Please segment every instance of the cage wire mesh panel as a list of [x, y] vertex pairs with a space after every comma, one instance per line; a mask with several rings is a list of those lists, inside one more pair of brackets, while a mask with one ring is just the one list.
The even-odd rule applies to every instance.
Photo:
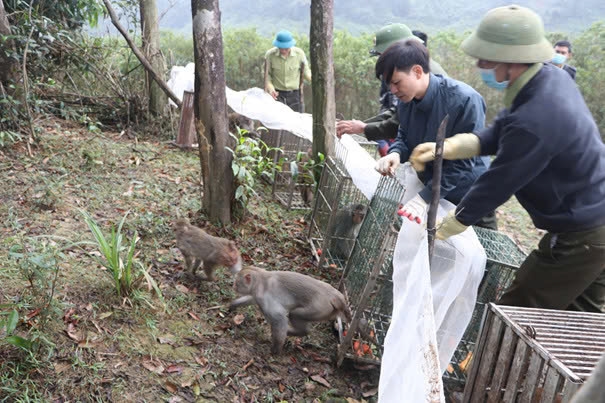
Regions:
[[605, 314], [564, 311], [489, 305], [477, 349], [477, 356], [474, 361], [464, 393], [463, 402], [482, 402], [487, 401], [502, 402], [568, 402], [573, 394], [590, 374], [605, 350]]
[[[360, 205], [367, 209], [369, 201], [354, 184], [342, 161], [346, 158], [346, 149], [336, 142], [336, 157], [328, 157], [325, 161], [319, 185], [315, 194], [314, 209], [311, 217], [308, 238], [311, 244], [313, 253], [322, 267], [326, 266], [342, 270], [346, 265], [347, 260], [354, 246], [354, 239], [356, 234], [349, 231], [343, 231], [350, 222], [351, 218], [350, 213]], [[350, 220], [346, 223], [338, 221]]]
[[339, 288], [346, 296], [353, 314], [353, 319], [346, 334], [338, 348], [338, 359], [339, 365], [345, 357], [362, 362], [379, 363], [383, 352], [384, 341], [391, 319], [393, 299], [392, 268], [392, 258], [400, 223], [396, 212], [406, 189], [395, 179], [388, 177], [382, 177], [375, 194], [371, 201], [352, 253], [342, 277]]
[[487, 261], [483, 279], [480, 284], [477, 296], [477, 300], [471, 320], [451, 360], [450, 364], [446, 369], [443, 376], [444, 386], [448, 391], [461, 391], [464, 386], [479, 334], [482, 319], [488, 303], [493, 302], [500, 298], [504, 291], [511, 283], [516, 271], [524, 260], [526, 256], [509, 236], [500, 232], [479, 227], [473, 227], [486, 253]]
[[311, 149], [312, 145], [311, 141], [283, 130], [280, 130], [270, 136], [276, 136], [276, 138], [270, 137], [269, 140], [271, 144], [275, 143], [278, 150], [273, 152], [273, 160], [276, 164], [282, 159], [281, 170], [276, 169], [273, 176], [273, 184], [272, 191], [274, 198], [288, 209], [310, 209], [310, 203], [306, 203], [301, 196], [305, 188], [309, 188], [313, 191], [314, 182], [313, 177], [313, 173], [304, 168], [304, 164], [296, 164], [300, 171], [295, 175], [292, 169], [291, 162], [296, 162], [298, 153], [306, 153]]

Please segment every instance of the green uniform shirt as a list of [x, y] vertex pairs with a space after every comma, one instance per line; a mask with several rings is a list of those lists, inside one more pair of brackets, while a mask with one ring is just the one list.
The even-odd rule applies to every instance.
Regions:
[[[286, 58], [282, 57], [277, 47], [274, 47], [266, 52], [265, 57], [266, 68], [265, 81], [265, 91], [270, 92], [275, 90], [280, 91], [290, 91], [299, 89], [301, 84], [301, 73], [307, 81], [311, 81], [311, 72], [305, 54], [299, 47], [291, 47], [290, 55]], [[301, 72], [301, 64], [302, 65], [302, 74]]]

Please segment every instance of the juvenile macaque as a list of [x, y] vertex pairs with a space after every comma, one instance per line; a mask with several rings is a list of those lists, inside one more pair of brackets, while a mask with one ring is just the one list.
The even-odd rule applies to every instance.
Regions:
[[297, 159], [299, 177], [297, 181], [303, 203], [309, 207], [312, 205], [314, 197], [314, 192], [315, 184], [314, 173], [311, 168], [310, 164], [312, 153], [312, 148], [308, 148], [306, 152], [299, 152]]
[[181, 218], [175, 222], [174, 227], [176, 235], [177, 247], [181, 252], [185, 259], [186, 270], [191, 272], [195, 275], [197, 269], [203, 262], [203, 269], [206, 275], [207, 280], [214, 281], [214, 270], [215, 266], [224, 266], [229, 268], [232, 274], [235, 274], [241, 270], [242, 266], [242, 262], [240, 254], [234, 242], [223, 238], [211, 236], [201, 229], [191, 225], [186, 218]]
[[254, 267], [246, 267], [235, 276], [234, 289], [241, 296], [231, 302], [230, 309], [240, 306], [256, 303], [271, 326], [272, 336], [272, 342], [271, 353], [280, 355], [287, 335], [302, 336], [309, 334], [309, 322], [335, 320], [351, 322], [351, 314], [343, 294], [328, 284], [308, 276], [299, 273], [283, 271], [267, 271]]
[[352, 204], [337, 211], [330, 229], [328, 233], [331, 237], [330, 250], [334, 255], [342, 259], [348, 259], [353, 249], [363, 221], [367, 212], [367, 207], [362, 204]]

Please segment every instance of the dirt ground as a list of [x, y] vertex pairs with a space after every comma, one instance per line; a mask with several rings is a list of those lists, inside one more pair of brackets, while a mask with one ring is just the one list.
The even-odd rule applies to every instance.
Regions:
[[[116, 133], [93, 134], [69, 122], [51, 120], [44, 122], [41, 145], [30, 159], [22, 145], [0, 151], [0, 170], [2, 177], [0, 236], [3, 250], [27, 250], [35, 257], [54, 247], [64, 248], [56, 261], [59, 271], [50, 309], [41, 309], [41, 299], [51, 291], [47, 283], [30, 283], [24, 262], [4, 252], [0, 257], [0, 321], [15, 307], [21, 316], [15, 334], [39, 340], [41, 351], [32, 355], [3, 342], [0, 333], [0, 401], [111, 401], [115, 402], [150, 401], [357, 401], [375, 398], [379, 371], [374, 367], [355, 368], [349, 361], [337, 369], [334, 364], [336, 339], [329, 324], [317, 324], [309, 337], [288, 339], [283, 356], [270, 356], [270, 328], [254, 306], [228, 312], [227, 305], [234, 296], [230, 275], [219, 268], [217, 283], [208, 283], [184, 274], [182, 258], [175, 245], [171, 224], [179, 212], [212, 234], [236, 240], [246, 263], [274, 269], [294, 270], [335, 283], [340, 273], [320, 271], [314, 264], [304, 236], [304, 213], [288, 213], [270, 198], [270, 190], [258, 185], [259, 197], [251, 201], [250, 212], [242, 223], [221, 229], [208, 224], [200, 214], [199, 160], [196, 151], [182, 151], [165, 142], [136, 140]], [[149, 271], [163, 293], [164, 303], [144, 287], [128, 299], [118, 297], [107, 271], [89, 255], [96, 247], [72, 243], [93, 239], [79, 210], [88, 211], [106, 233], [128, 212], [123, 231], [127, 240], [138, 232], [137, 257]]]
[[[219, 268], [217, 282], [211, 283], [184, 274], [181, 254], [176, 250], [171, 224], [180, 213], [212, 234], [235, 240], [246, 263], [273, 269], [295, 270], [335, 284], [341, 274], [316, 267], [305, 239], [304, 213], [288, 212], [270, 198], [270, 189], [258, 184], [259, 198], [253, 198], [248, 216], [240, 224], [220, 229], [207, 223], [201, 215], [199, 160], [196, 152], [178, 150], [166, 142], [128, 138], [117, 133], [92, 133], [66, 121], [50, 120], [43, 123], [42, 142], [30, 158], [23, 146], [0, 150], [0, 170], [3, 185], [0, 194], [0, 241], [4, 251], [26, 250], [35, 257], [60, 247], [62, 252], [51, 267], [46, 267], [42, 282], [28, 282], [28, 266], [9, 252], [0, 256], [0, 322], [15, 307], [21, 316], [15, 334], [34, 339], [42, 346], [37, 354], [30, 354], [1, 341], [6, 335], [0, 334], [0, 401], [109, 401], [116, 402], [165, 401], [174, 402], [213, 401], [374, 401], [380, 369], [370, 366], [361, 367], [347, 361], [337, 369], [334, 364], [336, 341], [329, 323], [316, 325], [309, 337], [288, 339], [283, 356], [270, 356], [270, 328], [254, 306], [228, 312], [227, 305], [234, 296], [230, 275]], [[118, 298], [107, 271], [89, 254], [95, 251], [94, 245], [73, 245], [92, 238], [79, 210], [87, 211], [106, 233], [128, 212], [123, 231], [128, 240], [138, 232], [137, 256], [160, 287], [164, 302], [144, 286], [129, 298]], [[514, 200], [498, 210], [501, 229], [512, 234], [526, 251], [536, 244], [539, 235]], [[40, 303], [51, 291], [53, 268], [59, 268], [51, 305], [47, 308]]]

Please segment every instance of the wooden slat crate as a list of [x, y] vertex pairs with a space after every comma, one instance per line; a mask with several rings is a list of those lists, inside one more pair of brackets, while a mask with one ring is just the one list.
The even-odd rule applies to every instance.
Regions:
[[605, 314], [576, 312], [502, 306], [491, 303], [487, 311], [468, 380], [465, 388], [463, 402], [478, 402], [561, 403], [568, 402], [573, 394], [590, 374], [605, 350]]

